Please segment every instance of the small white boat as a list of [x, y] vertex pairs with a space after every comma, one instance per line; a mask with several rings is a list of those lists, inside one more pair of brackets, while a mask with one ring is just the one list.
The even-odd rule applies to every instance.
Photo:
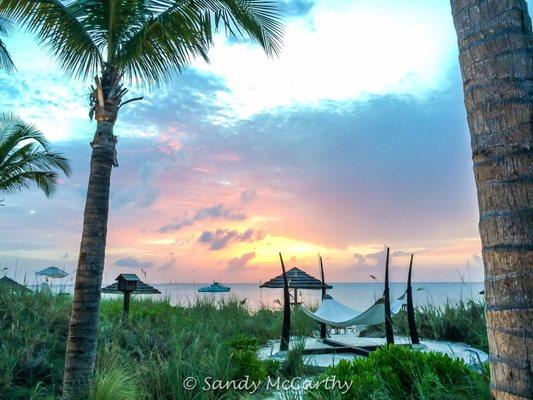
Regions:
[[203, 287], [198, 289], [198, 292], [228, 292], [230, 291], [230, 287], [221, 285], [219, 282], [212, 282], [214, 283], [209, 286]]

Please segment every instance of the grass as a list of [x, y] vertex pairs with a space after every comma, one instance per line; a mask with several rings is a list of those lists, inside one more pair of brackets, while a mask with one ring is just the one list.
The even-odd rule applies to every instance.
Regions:
[[[442, 306], [437, 306], [427, 305], [415, 309], [415, 319], [420, 337], [426, 339], [438, 340], [465, 343], [483, 351], [488, 352], [488, 342], [484, 309], [484, 305], [481, 301], [471, 300], [461, 300], [455, 303], [447, 302]], [[396, 334], [408, 336], [409, 334], [406, 312], [403, 310], [393, 317], [393, 323]], [[362, 336], [385, 336], [383, 325], [375, 327], [371, 327], [362, 332]]]
[[[135, 298], [132, 302], [129, 321], [122, 321], [122, 300], [103, 299], [101, 305], [98, 353], [92, 400], [115, 399], [143, 400], [188, 399], [243, 399], [243, 393], [231, 388], [222, 388], [205, 392], [199, 387], [188, 391], [183, 388], [184, 380], [191, 375], [201, 383], [207, 377], [223, 380], [238, 380], [249, 374], [259, 380], [269, 376], [311, 376], [317, 372], [303, 366], [301, 346], [296, 346], [282, 364], [274, 361], [263, 362], [257, 359], [256, 349], [270, 340], [278, 338], [281, 328], [281, 312], [263, 307], [253, 312], [236, 299], [216, 302], [212, 300], [198, 300], [185, 306], [173, 306], [167, 301], [154, 301]], [[58, 399], [60, 395], [71, 297], [40, 293], [16, 294], [0, 291], [0, 399]], [[469, 317], [468, 330], [475, 329], [466, 340], [483, 343], [480, 318], [477, 307], [466, 304], [455, 309], [450, 305], [443, 311], [425, 307], [416, 312], [421, 334], [437, 338], [456, 332], [451, 326], [460, 326]], [[317, 325], [296, 310], [293, 314], [292, 333], [296, 336], [311, 336]], [[427, 380], [431, 375], [424, 375], [424, 380], [416, 381], [421, 390], [432, 385]], [[404, 329], [399, 320], [396, 325], [400, 331]], [[451, 385], [444, 382], [447, 391]]]

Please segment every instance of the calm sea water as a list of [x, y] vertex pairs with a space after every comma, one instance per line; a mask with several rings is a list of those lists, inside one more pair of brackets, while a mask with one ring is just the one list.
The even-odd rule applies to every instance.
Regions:
[[[257, 308], [262, 305], [271, 306], [277, 306], [276, 300], [282, 300], [282, 289], [262, 289], [256, 284], [224, 284], [231, 287], [231, 291], [227, 293], [197, 293], [198, 288], [209, 285], [200, 283], [178, 283], [176, 284], [152, 284], [161, 291], [162, 295], [146, 295], [141, 297], [157, 299], [169, 299], [172, 304], [186, 305], [198, 298], [209, 299], [223, 299], [236, 298], [240, 300], [246, 299], [247, 304], [253, 309]], [[413, 283], [413, 290], [414, 304], [418, 306], [432, 304], [440, 307], [448, 301], [453, 302], [470, 299], [483, 300], [483, 296], [478, 293], [483, 289], [483, 283]], [[383, 283], [330, 283], [334, 287], [327, 292], [338, 301], [356, 310], [363, 310], [370, 306], [381, 296], [383, 289]], [[300, 290], [299, 295], [299, 300], [308, 305], [319, 304], [321, 291], [313, 290]], [[391, 296], [397, 297], [404, 293], [406, 287], [404, 283], [390, 283]], [[56, 291], [72, 292], [73, 285], [54, 285], [51, 290]], [[106, 294], [102, 296], [107, 298], [116, 296]]]

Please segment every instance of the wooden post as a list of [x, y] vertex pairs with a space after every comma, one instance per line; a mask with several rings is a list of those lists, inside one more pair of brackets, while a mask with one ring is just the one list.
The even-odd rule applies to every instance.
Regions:
[[[319, 261], [321, 273], [322, 289], [322, 302], [324, 299], [325, 294], [326, 296], [326, 288], [324, 272], [322, 258], [319, 254]], [[326, 339], [327, 337], [327, 326], [324, 322], [319, 324], [320, 328], [320, 338], [322, 339]]]
[[298, 306], [298, 288], [294, 288], [294, 305], [295, 307]]
[[282, 268], [284, 285], [284, 307], [281, 338], [280, 347], [280, 351], [287, 351], [289, 347], [291, 324], [290, 318], [291, 318], [290, 302], [290, 298], [288, 284], [285, 267], [281, 253], [279, 253]]
[[131, 293], [130, 291], [126, 291], [122, 293], [124, 293], [123, 306], [123, 310], [124, 316], [127, 318], [129, 316], [129, 312], [130, 300]]
[[409, 331], [411, 339], [411, 344], [419, 344], [420, 342], [415, 320], [414, 306], [413, 302], [412, 287], [411, 280], [412, 274], [413, 254], [411, 254], [410, 262], [409, 267], [407, 285], [407, 314]]
[[394, 344], [393, 326], [392, 325], [390, 303], [389, 280], [389, 248], [387, 247], [386, 255], [385, 278], [385, 284], [383, 298], [384, 296], [385, 320], [385, 327], [387, 342], [387, 344]]

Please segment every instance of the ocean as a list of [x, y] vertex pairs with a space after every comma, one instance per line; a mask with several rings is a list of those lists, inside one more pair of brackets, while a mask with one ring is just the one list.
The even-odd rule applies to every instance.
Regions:
[[[198, 298], [205, 299], [224, 299], [235, 298], [245, 301], [251, 309], [257, 309], [262, 305], [279, 307], [277, 300], [282, 300], [282, 289], [260, 289], [258, 284], [223, 284], [231, 287], [231, 291], [226, 293], [197, 293], [198, 288], [209, 285], [206, 283], [174, 283], [170, 284], [151, 284], [161, 291], [161, 295], [143, 295], [144, 298], [167, 299], [174, 305], [180, 304], [185, 306]], [[463, 300], [473, 299], [482, 301], [484, 296], [478, 293], [484, 289], [483, 283], [450, 283], [413, 283], [413, 295], [415, 306], [432, 305], [441, 306], [448, 301], [454, 303]], [[329, 283], [334, 287], [327, 292], [338, 301], [356, 310], [364, 310], [374, 303], [381, 295], [383, 291], [383, 283]], [[298, 296], [300, 301], [307, 305], [314, 305], [319, 303], [321, 294], [320, 290], [300, 290]], [[391, 298], [396, 298], [403, 294], [406, 288], [405, 283], [390, 283]], [[73, 285], [63, 285], [61, 291], [73, 292]], [[103, 294], [106, 299], [117, 295]], [[53, 290], [57, 291], [60, 287], [54, 286]]]

